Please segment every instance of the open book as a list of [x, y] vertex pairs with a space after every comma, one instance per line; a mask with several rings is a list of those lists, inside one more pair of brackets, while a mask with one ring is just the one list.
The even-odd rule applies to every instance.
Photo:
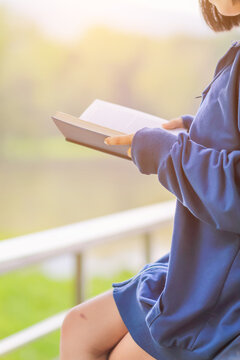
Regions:
[[66, 140], [84, 146], [120, 157], [131, 160], [127, 153], [130, 145], [108, 145], [104, 144], [104, 140], [106, 137], [113, 136], [131, 134], [144, 127], [148, 127], [152, 128], [159, 127], [165, 131], [169, 131], [172, 133], [177, 134], [181, 131], [187, 131], [181, 128], [172, 130], [167, 130], [163, 129], [161, 125], [168, 120], [130, 108], [105, 101], [95, 99], [90, 105], [80, 116], [79, 118], [65, 113], [59, 112], [52, 116], [52, 118], [59, 129], [64, 136]]

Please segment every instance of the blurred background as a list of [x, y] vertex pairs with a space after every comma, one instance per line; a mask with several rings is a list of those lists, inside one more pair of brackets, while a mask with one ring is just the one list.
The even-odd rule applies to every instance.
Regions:
[[[0, 239], [31, 233], [137, 207], [172, 199], [173, 195], [161, 186], [155, 175], [142, 175], [132, 162], [66, 142], [49, 117], [58, 110], [79, 116], [92, 101], [97, 98], [138, 109], [168, 119], [188, 113], [195, 114], [202, 99], [197, 98], [211, 80], [218, 60], [239, 36], [239, 28], [227, 33], [215, 33], [207, 27], [201, 15], [197, 0], [173, 0], [169, 2], [160, 0], [50, 0], [32, 1], [28, 0], [0, 0], [0, 164], [1, 168], [0, 183]], [[74, 263], [72, 258], [67, 256], [0, 277], [0, 339], [73, 304], [73, 292], [72, 288]], [[90, 251], [87, 258], [88, 296], [93, 296], [111, 287], [111, 283], [123, 280], [135, 274], [143, 262], [140, 242], [137, 238], [130, 243], [126, 238], [119, 244], [97, 247]], [[51, 359], [58, 354], [59, 331], [6, 357], [5, 360]], [[152, 259], [156, 259], [169, 250], [171, 243], [171, 227], [155, 235]]]

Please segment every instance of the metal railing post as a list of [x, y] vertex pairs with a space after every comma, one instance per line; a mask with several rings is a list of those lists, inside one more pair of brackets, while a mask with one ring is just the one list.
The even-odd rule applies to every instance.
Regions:
[[143, 238], [144, 248], [144, 252], [145, 262], [147, 263], [151, 262], [151, 245], [152, 233], [150, 232], [148, 232], [144, 234], [144, 240]]
[[75, 254], [75, 263], [76, 261], [75, 268], [75, 304], [77, 304], [82, 303], [85, 299], [85, 285], [84, 266], [84, 253], [83, 252]]

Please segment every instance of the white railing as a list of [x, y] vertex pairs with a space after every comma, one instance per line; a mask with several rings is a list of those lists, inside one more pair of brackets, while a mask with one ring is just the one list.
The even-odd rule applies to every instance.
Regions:
[[[25, 267], [32, 264], [63, 254], [72, 253], [76, 256], [76, 304], [80, 303], [85, 300], [85, 292], [83, 256], [87, 249], [95, 245], [119, 240], [125, 236], [143, 234], [145, 258], [146, 263], [151, 261], [150, 249], [151, 243], [151, 235], [153, 231], [172, 223], [173, 216], [175, 208], [175, 200], [161, 203], [125, 211], [84, 221], [74, 224], [10, 239], [0, 241], [0, 274]], [[0, 340], [0, 356], [4, 355], [15, 350], [60, 328], [65, 315], [68, 310], [66, 310], [5, 338]]]

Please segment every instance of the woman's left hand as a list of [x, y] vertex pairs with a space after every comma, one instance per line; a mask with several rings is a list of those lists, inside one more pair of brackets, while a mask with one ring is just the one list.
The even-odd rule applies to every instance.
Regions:
[[133, 134], [117, 136], [109, 137], [105, 138], [104, 143], [108, 145], [130, 145], [130, 146], [127, 153], [128, 153], [128, 155], [131, 159], [131, 148], [132, 140], [135, 134], [134, 132]]

